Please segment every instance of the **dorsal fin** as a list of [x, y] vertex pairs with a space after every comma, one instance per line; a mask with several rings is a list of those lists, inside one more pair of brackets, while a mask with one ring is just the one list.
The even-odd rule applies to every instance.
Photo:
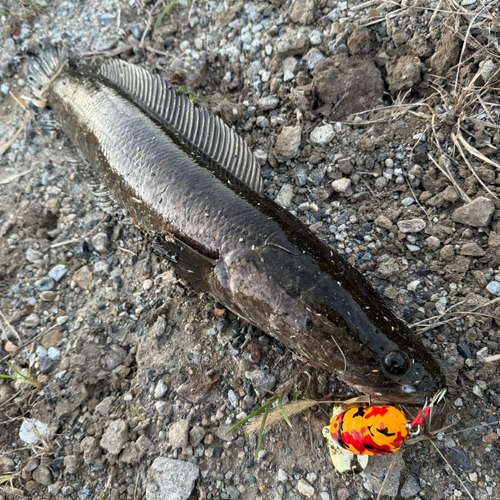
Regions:
[[193, 153], [202, 157], [216, 173], [228, 173], [260, 194], [264, 188], [259, 165], [246, 143], [218, 117], [203, 107], [195, 107], [186, 95], [178, 94], [172, 85], [157, 75], [153, 75], [144, 69], [121, 60], [101, 60], [88, 69], [116, 86], [129, 96], [132, 100], [170, 132]]

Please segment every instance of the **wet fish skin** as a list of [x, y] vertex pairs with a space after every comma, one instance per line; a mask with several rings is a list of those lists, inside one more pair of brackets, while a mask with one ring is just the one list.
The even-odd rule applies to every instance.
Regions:
[[88, 68], [84, 70], [63, 70], [48, 88], [47, 100], [73, 143], [100, 175], [117, 201], [150, 233], [155, 235], [159, 251], [176, 253], [178, 260], [178, 272], [200, 290], [206, 290], [227, 307], [276, 338], [320, 368], [339, 373], [346, 382], [367, 393], [383, 397], [389, 401], [417, 401], [444, 386], [444, 378], [438, 365], [410, 330], [387, 306], [384, 300], [361, 274], [332, 249], [326, 246], [291, 214], [229, 174], [213, 171], [210, 152], [197, 150], [184, 141], [142, 103], [144, 97], [129, 94], [114, 82]]

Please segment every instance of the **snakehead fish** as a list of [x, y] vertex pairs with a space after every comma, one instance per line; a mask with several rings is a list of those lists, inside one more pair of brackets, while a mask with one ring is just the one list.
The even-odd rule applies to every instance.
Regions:
[[286, 210], [264, 196], [260, 168], [245, 142], [220, 119], [202, 107], [193, 106], [187, 96], [176, 93], [171, 84], [141, 68], [119, 60], [102, 60], [83, 67], [62, 66], [64, 54], [50, 47], [31, 58], [31, 82], [43, 88], [44, 97], [67, 135], [109, 190], [115, 201], [125, 208], [154, 239], [160, 252], [175, 256], [178, 275], [188, 281], [196, 292], [206, 291], [227, 308], [277, 339], [315, 366], [339, 374], [344, 381], [359, 390], [389, 401], [418, 402], [444, 385], [444, 377], [438, 365], [409, 328], [394, 314], [368, 280], [333, 249], [327, 246]]

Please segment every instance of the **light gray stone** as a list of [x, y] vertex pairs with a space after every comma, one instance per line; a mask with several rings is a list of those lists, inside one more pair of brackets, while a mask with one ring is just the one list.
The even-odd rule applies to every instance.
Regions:
[[267, 390], [271, 390], [275, 387], [276, 380], [274, 376], [266, 372], [259, 370], [255, 370], [250, 372], [246, 372], [245, 375], [247, 378], [251, 380], [252, 384], [257, 388], [261, 388]]
[[109, 240], [107, 234], [103, 233], [97, 233], [92, 239], [92, 243], [97, 252], [102, 253], [106, 252], [109, 248]]
[[110, 423], [103, 435], [99, 445], [111, 455], [118, 455], [125, 445], [128, 440], [128, 423], [124, 420], [117, 420]]
[[415, 219], [402, 220], [396, 223], [400, 231], [406, 234], [409, 233], [417, 233], [423, 230], [426, 226], [426, 222], [422, 219], [418, 218], [413, 218]]
[[190, 422], [189, 418], [175, 422], [169, 426], [169, 430], [168, 439], [173, 448], [184, 448], [188, 443], [188, 434]]
[[293, 186], [290, 184], [285, 184], [280, 190], [277, 196], [276, 197], [275, 201], [284, 208], [288, 208], [291, 204], [293, 196]]
[[19, 436], [21, 440], [28, 444], [34, 444], [39, 443], [40, 437], [46, 441], [48, 441], [50, 432], [48, 425], [38, 420], [34, 419], [25, 419], [22, 424], [19, 432]]
[[190, 496], [193, 490], [195, 482], [199, 475], [199, 470], [198, 466], [192, 463], [161, 457], [157, 457], [148, 471], [146, 493], [146, 500], [187, 500]]
[[311, 143], [316, 144], [321, 146], [325, 146], [331, 142], [335, 136], [335, 132], [333, 126], [330, 124], [329, 124], [318, 127], [311, 132], [310, 137]]

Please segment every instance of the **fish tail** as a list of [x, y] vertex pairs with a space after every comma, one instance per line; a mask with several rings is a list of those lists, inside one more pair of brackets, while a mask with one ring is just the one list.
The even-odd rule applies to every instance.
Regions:
[[42, 100], [44, 93], [52, 81], [59, 73], [66, 63], [68, 59], [68, 54], [66, 48], [62, 46], [54, 46], [49, 42], [45, 42], [43, 49], [36, 47], [30, 49], [28, 59], [30, 67], [30, 73], [28, 80], [36, 97]]

